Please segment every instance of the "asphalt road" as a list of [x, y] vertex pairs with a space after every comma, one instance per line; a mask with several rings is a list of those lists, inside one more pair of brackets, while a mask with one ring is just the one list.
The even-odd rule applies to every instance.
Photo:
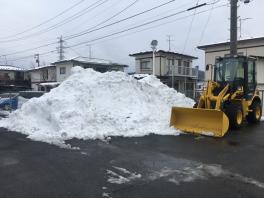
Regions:
[[0, 198], [56, 198], [81, 198], [104, 197], [123, 198], [128, 197], [139, 198], [148, 197], [153, 198], [157, 197], [164, 198], [174, 197], [187, 198], [211, 197], [218, 198], [264, 197], [264, 122], [256, 126], [245, 126], [241, 131], [231, 131], [226, 137], [219, 139], [204, 137], [196, 137], [191, 135], [169, 136], [160, 136], [154, 135], [138, 138], [112, 138], [110, 142], [72, 140], [67, 143], [80, 149], [65, 149], [44, 143], [29, 140], [23, 135], [13, 132], [8, 132], [4, 129], [0, 129]]

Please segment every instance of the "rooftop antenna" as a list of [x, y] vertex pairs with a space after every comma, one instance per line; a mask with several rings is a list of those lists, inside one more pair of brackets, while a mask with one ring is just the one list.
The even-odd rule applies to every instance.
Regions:
[[39, 68], [40, 64], [40, 61], [39, 54], [35, 54], [34, 57], [36, 62]]
[[158, 41], [156, 40], [152, 40], [151, 42], [151, 46], [153, 53], [153, 62], [152, 60], [153, 64], [153, 75], [155, 75], [155, 53], [157, 49]]
[[168, 40], [167, 38], [167, 40], [169, 45], [169, 51], [171, 51], [171, 42], [174, 41], [170, 38], [172, 38], [172, 35], [167, 35]]

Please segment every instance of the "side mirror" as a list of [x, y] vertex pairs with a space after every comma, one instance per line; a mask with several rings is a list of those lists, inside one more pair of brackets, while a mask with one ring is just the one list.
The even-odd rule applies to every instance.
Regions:
[[208, 63], [206, 66], [206, 71], [209, 71], [210, 67], [210, 65]]

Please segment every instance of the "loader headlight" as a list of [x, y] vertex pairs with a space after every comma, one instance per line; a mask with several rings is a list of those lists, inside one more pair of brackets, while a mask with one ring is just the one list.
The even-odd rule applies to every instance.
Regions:
[[239, 91], [243, 91], [243, 87], [241, 86], [236, 89]]

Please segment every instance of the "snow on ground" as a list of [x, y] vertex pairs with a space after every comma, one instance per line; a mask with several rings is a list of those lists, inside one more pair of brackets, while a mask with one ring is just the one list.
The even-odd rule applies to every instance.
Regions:
[[140, 178], [142, 177], [142, 175], [134, 172], [131, 172], [124, 168], [118, 167], [112, 167], [116, 170], [115, 171], [109, 170], [107, 170], [108, 179], [106, 180], [110, 183], [117, 184], [122, 184], [127, 183]]
[[264, 116], [262, 116], [261, 121], [264, 121]]
[[117, 185], [128, 184], [128, 183], [132, 184], [138, 183], [143, 181], [145, 182], [149, 182], [163, 179], [168, 182], [178, 185], [185, 183], [193, 182], [197, 180], [206, 180], [211, 177], [220, 177], [224, 178], [228, 180], [232, 180], [240, 182], [245, 184], [249, 184], [264, 189], [264, 183], [249, 177], [244, 176], [240, 174], [232, 172], [228, 170], [223, 169], [221, 165], [215, 164], [205, 164], [197, 162], [192, 161], [188, 166], [184, 166], [177, 169], [174, 168], [164, 167], [155, 171], [148, 170], [152, 172], [145, 174], [141, 174], [126, 170], [128, 169], [121, 168], [127, 171], [125, 174], [121, 172], [119, 173], [109, 170], [106, 171], [107, 177], [107, 182]]
[[53, 89], [39, 98], [33, 98], [27, 102], [19, 109], [11, 114], [8, 118], [0, 120], [0, 127], [4, 127], [10, 130], [20, 132], [27, 135], [34, 140], [57, 144], [61, 144], [66, 140], [74, 138], [85, 139], [103, 139], [110, 136], [121, 136], [130, 137], [147, 135], [151, 133], [165, 135], [175, 135], [179, 133], [176, 130], [169, 127], [170, 112], [172, 106], [180, 106], [191, 107], [194, 102], [190, 99], [163, 84], [155, 76], [148, 76], [138, 81], [122, 72], [114, 72], [100, 73], [90, 69], [84, 69], [80, 67], [75, 67], [72, 71], [72, 75], [58, 87]]
[[18, 108], [20, 109], [24, 103], [25, 103], [30, 99], [27, 99], [21, 96], [18, 96]]

